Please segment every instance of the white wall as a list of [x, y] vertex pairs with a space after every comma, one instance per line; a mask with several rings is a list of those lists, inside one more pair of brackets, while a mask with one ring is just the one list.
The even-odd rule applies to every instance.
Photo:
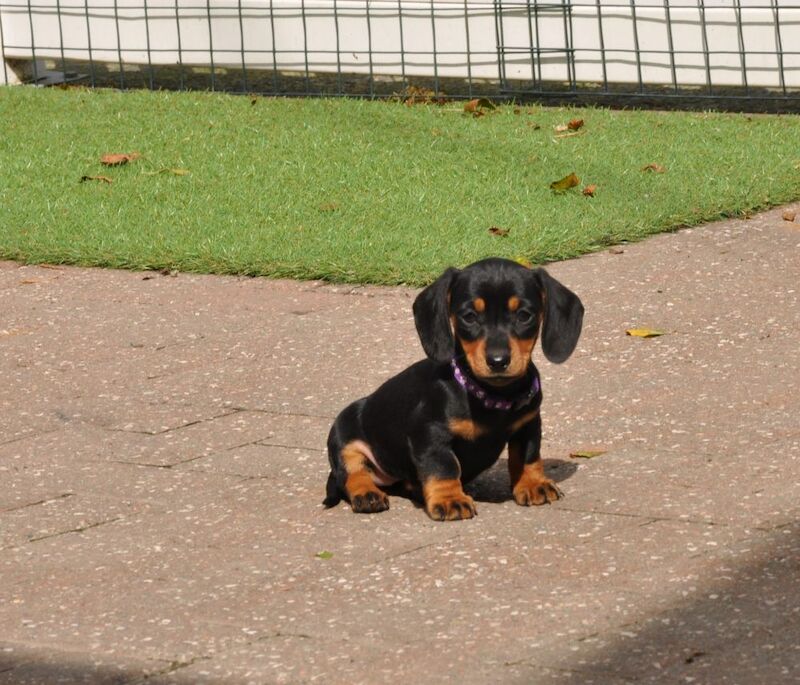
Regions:
[[[398, 75], [431, 75], [495, 79], [499, 73], [495, 2], [465, 0], [361, 0], [211, 0], [211, 21], [202, 0], [117, 0], [119, 18], [115, 18], [113, 0], [1, 0], [0, 13], [6, 58], [33, 58], [53, 58], [81, 59], [88, 60], [90, 44], [94, 61], [165, 64], [208, 65], [212, 55], [215, 65], [241, 67], [243, 56], [247, 67], [315, 72], [334, 71]], [[778, 66], [775, 12], [771, 0], [704, 0], [708, 62], [705, 58], [700, 3], [683, 0], [669, 2], [672, 21], [668, 24], [663, 0], [636, 0], [636, 10], [641, 62], [634, 56], [634, 27], [630, 2], [601, 2], [607, 80], [611, 82], [638, 82], [640, 72], [644, 83], [670, 84], [675, 76], [679, 85], [744, 85], [743, 74], [749, 86], [782, 86]], [[561, 9], [539, 11], [538, 45], [549, 50], [532, 70], [531, 35], [536, 28], [529, 18], [527, 2], [514, 0], [502, 2], [501, 25], [506, 48], [503, 66], [507, 79], [566, 81], [570, 75], [565, 49], [565, 16]], [[590, 0], [572, 1], [572, 42], [574, 49], [574, 78], [578, 81], [603, 81], [597, 2]], [[777, 1], [783, 51], [800, 51], [800, 3]], [[785, 54], [783, 61], [785, 86], [800, 87], [800, 54]], [[676, 54], [674, 65], [669, 56], [669, 25]], [[741, 5], [741, 36], [736, 23], [736, 4]], [[745, 48], [744, 67], [739, 53], [740, 40]], [[38, 8], [31, 16], [28, 11], [30, 1]]]

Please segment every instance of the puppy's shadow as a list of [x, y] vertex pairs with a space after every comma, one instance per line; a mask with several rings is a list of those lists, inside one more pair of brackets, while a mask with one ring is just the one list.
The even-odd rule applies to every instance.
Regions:
[[[501, 459], [490, 468], [465, 487], [465, 491], [477, 501], [492, 503], [502, 503], [512, 499], [508, 470], [507, 460]], [[558, 459], [544, 459], [544, 470], [547, 477], [558, 483], [568, 479], [576, 472], [577, 467], [575, 463]]]

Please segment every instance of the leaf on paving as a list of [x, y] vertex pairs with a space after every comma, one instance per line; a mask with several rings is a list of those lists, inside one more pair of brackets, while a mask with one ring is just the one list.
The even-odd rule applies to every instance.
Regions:
[[20, 285], [25, 285], [36, 284], [40, 282], [38, 279], [24, 279], [20, 281]]
[[563, 192], [580, 184], [580, 180], [574, 172], [557, 181], [552, 182], [550, 185], [551, 189], [557, 192]]
[[594, 197], [597, 189], [597, 184], [590, 184], [585, 186], [582, 192], [583, 195], [591, 197]]
[[137, 159], [141, 157], [141, 153], [136, 152], [130, 153], [122, 153], [104, 154], [101, 158], [101, 163], [106, 166], [120, 166]]
[[506, 237], [510, 234], [510, 229], [502, 228], [495, 226], [491, 226], [488, 230], [491, 234], [497, 236], [502, 237]]
[[608, 450], [581, 450], [573, 452], [569, 454], [570, 458], [578, 458], [591, 459], [606, 453]]
[[567, 127], [569, 130], [576, 131], [584, 126], [584, 120], [576, 118], [568, 122]]
[[316, 552], [315, 556], [320, 559], [329, 559], [333, 557], [334, 556], [332, 552], [328, 551], [322, 551], [317, 553]]
[[163, 276], [177, 277], [179, 273], [180, 272], [176, 269], [164, 268], [159, 271], [159, 273]]
[[524, 257], [519, 256], [521, 257], [515, 257], [513, 261], [527, 268], [532, 268], [532, 264], [531, 261]]
[[615, 255], [623, 254], [624, 253], [624, 249], [617, 247], [613, 247], [609, 248], [608, 252]]
[[782, 214], [783, 221], [793, 222], [795, 221], [797, 213], [793, 210], [784, 210]]
[[325, 203], [318, 206], [319, 211], [324, 212], [333, 212], [338, 211], [339, 205], [333, 201], [329, 203]]
[[626, 335], [636, 337], [647, 338], [660, 336], [665, 335], [665, 331], [659, 329], [641, 328], [635, 328], [626, 330]]
[[648, 171], [656, 173], [665, 173], [667, 169], [662, 165], [655, 163], [650, 163], [642, 167], [642, 171]]
[[80, 180], [81, 183], [88, 181], [98, 181], [103, 182], [109, 184], [113, 183], [112, 179], [106, 176], [95, 176], [83, 175]]

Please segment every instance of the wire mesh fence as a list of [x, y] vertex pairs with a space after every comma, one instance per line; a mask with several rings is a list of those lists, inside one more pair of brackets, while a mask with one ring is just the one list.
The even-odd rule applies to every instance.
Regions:
[[743, 108], [797, 109], [800, 104], [800, 3], [771, 0], [631, 0], [627, 2], [499, 0], [0, 0], [0, 81], [24, 80], [41, 84], [76, 81], [97, 87], [202, 89], [280, 95], [327, 95], [433, 97], [552, 98], [570, 100], [734, 103]]

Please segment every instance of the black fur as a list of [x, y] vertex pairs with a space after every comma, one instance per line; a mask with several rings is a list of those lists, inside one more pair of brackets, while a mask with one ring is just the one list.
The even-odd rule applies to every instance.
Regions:
[[[374, 393], [351, 404], [336, 418], [327, 441], [331, 468], [324, 506], [333, 506], [345, 498], [356, 511], [376, 511], [355, 504], [346, 487], [348, 475], [341, 453], [347, 444], [367, 445], [378, 467], [365, 458], [365, 469], [374, 477], [390, 475], [399, 484], [425, 492], [430, 484], [468, 482], [495, 463], [507, 443], [520, 468], [536, 465], [540, 458], [541, 422], [538, 412], [542, 396], [540, 391], [519, 406], [509, 410], [489, 409], [456, 381], [450, 363], [454, 357], [469, 378], [493, 397], [514, 400], [524, 396], [537, 372], [528, 352], [541, 332], [543, 352], [549, 361], [561, 364], [574, 352], [582, 328], [583, 306], [578, 297], [542, 269], [531, 270], [511, 261], [497, 258], [480, 261], [461, 270], [450, 268], [418, 295], [413, 306], [415, 323], [426, 357], [384, 383]], [[437, 496], [426, 494], [426, 509], [433, 518], [468, 518], [476, 513], [469, 497], [459, 494]], [[518, 504], [542, 503], [539, 490], [529, 496], [514, 491]], [[486, 356], [498, 360], [511, 360], [505, 369], [487, 368]], [[560, 495], [553, 484], [544, 480], [536, 485], [551, 493], [544, 502]], [[383, 498], [387, 509], [389, 500], [376, 487], [376, 494]]]

